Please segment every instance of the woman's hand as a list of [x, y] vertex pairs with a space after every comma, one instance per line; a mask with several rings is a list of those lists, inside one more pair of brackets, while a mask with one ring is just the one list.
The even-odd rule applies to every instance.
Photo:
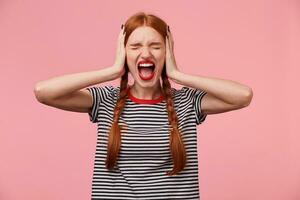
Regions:
[[168, 78], [176, 82], [176, 81], [175, 77], [178, 70], [175, 59], [174, 52], [174, 41], [172, 35], [170, 31], [169, 26], [167, 26], [166, 46], [166, 71]]
[[124, 31], [125, 27], [122, 23], [122, 25], [121, 30], [118, 37], [117, 48], [117, 50], [114, 64], [113, 64], [112, 68], [116, 70], [117, 76], [117, 77], [121, 77], [125, 72], [125, 65], [126, 53], [124, 43], [126, 32]]

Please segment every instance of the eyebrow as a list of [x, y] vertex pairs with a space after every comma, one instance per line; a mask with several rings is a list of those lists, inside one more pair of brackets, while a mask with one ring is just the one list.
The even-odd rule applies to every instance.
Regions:
[[[151, 41], [150, 46], [153, 45], [162, 45], [162, 43], [160, 42], [152, 42]], [[130, 46], [138, 46], [142, 44], [139, 42], [134, 43], [130, 44]]]

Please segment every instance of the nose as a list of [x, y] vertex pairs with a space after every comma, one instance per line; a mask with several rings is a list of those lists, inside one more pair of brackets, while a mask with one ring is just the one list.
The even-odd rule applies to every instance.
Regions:
[[141, 48], [141, 57], [146, 58], [151, 56], [151, 53], [147, 47], [143, 48]]

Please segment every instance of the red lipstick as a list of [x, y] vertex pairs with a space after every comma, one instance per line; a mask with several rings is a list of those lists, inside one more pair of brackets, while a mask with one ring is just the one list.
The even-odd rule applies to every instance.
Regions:
[[[140, 78], [143, 80], [150, 80], [154, 77], [155, 73], [155, 63], [153, 61], [149, 60], [142, 60], [138, 62], [137, 66]], [[151, 67], [153, 71], [150, 76], [147, 76], [147, 77], [142, 74], [141, 72], [140, 74], [139, 65], [141, 64], [153, 64], [154, 68]]]

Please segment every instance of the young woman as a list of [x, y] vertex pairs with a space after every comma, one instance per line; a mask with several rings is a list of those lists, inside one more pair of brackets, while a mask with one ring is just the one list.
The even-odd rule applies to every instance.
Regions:
[[[226, 112], [248, 106], [252, 98], [252, 92], [251, 88], [233, 81], [186, 74], [179, 70], [176, 64], [173, 50], [174, 42], [169, 28], [163, 20], [156, 16], [139, 12], [130, 17], [126, 22], [119, 34], [115, 63], [110, 67], [99, 70], [73, 74], [57, 77], [37, 83], [35, 89], [36, 98], [42, 103], [64, 110], [89, 113], [89, 120], [97, 124], [97, 133], [98, 137], [96, 150], [92, 188], [92, 199], [199, 199], [197, 145], [197, 131], [196, 126], [204, 122], [206, 115]], [[100, 87], [90, 86], [119, 78], [121, 77], [120, 86], [105, 85]], [[180, 89], [171, 88], [169, 79], [184, 86]], [[133, 77], [134, 81], [133, 85], [128, 86], [128, 72]]]

